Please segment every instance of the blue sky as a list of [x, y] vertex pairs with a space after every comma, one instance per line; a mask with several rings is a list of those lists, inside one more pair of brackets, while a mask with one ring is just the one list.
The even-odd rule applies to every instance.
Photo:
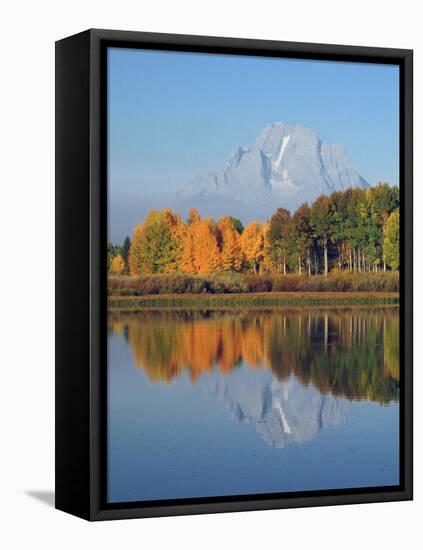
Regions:
[[109, 189], [110, 195], [109, 215], [113, 226], [113, 210], [123, 208], [125, 203], [158, 193], [173, 194], [197, 174], [203, 175], [220, 167], [237, 145], [246, 146], [252, 144], [263, 127], [272, 122], [282, 121], [289, 124], [298, 124], [315, 129], [323, 141], [342, 144], [347, 150], [352, 164], [371, 185], [381, 181], [399, 184], [399, 71], [398, 66], [216, 55], [110, 48], [108, 52]]

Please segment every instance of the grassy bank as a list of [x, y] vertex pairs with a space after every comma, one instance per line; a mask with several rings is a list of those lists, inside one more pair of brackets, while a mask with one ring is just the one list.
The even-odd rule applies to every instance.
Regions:
[[135, 277], [123, 276], [108, 278], [108, 294], [112, 297], [136, 297], [141, 296], [179, 294], [188, 295], [207, 295], [291, 292], [307, 293], [316, 292], [399, 292], [399, 272], [364, 273], [332, 272], [327, 277], [320, 275], [309, 277], [290, 274], [285, 276], [268, 274], [262, 275], [235, 273], [225, 273], [205, 275], [176, 274], [158, 274]]
[[189, 295], [171, 294], [140, 296], [109, 296], [108, 303], [109, 309], [116, 310], [125, 310], [145, 308], [193, 308], [212, 309], [239, 308], [261, 308], [289, 306], [326, 305], [330, 306], [399, 304], [399, 296], [397, 292], [357, 292], [284, 292], [225, 294], [193, 294]]

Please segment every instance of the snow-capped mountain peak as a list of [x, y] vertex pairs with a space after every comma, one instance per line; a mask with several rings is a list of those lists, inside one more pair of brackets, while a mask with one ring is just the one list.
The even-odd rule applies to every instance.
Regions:
[[254, 205], [270, 212], [275, 209], [275, 204], [293, 209], [306, 201], [312, 201], [322, 193], [328, 194], [336, 190], [341, 190], [351, 187], [368, 187], [368, 183], [361, 177], [351, 164], [347, 152], [341, 145], [324, 143], [314, 130], [298, 125], [289, 125], [278, 121], [267, 126], [261, 131], [253, 145], [247, 148], [237, 147], [219, 170], [205, 176], [198, 176], [189, 182], [177, 195], [178, 200], [190, 201], [200, 205], [204, 201], [215, 199], [225, 199], [249, 206]]

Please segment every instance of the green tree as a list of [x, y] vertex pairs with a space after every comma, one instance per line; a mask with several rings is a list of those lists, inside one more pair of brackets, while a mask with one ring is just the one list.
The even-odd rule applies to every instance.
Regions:
[[331, 234], [332, 216], [332, 203], [329, 197], [321, 194], [312, 205], [311, 210], [311, 225], [313, 229], [313, 233], [319, 244], [323, 247], [324, 265], [324, 273], [326, 277], [328, 273], [328, 245]]
[[269, 247], [269, 255], [272, 263], [277, 272], [286, 274], [287, 261], [291, 251], [292, 228], [293, 229], [292, 219], [289, 211], [283, 208], [278, 208], [274, 215], [271, 217], [269, 229], [267, 236]]
[[292, 218], [293, 224], [293, 245], [298, 261], [298, 269], [300, 276], [302, 273], [302, 267], [304, 262], [309, 276], [311, 276], [311, 251], [313, 244], [312, 228], [310, 222], [311, 210], [307, 203], [304, 203], [297, 209]]
[[240, 219], [236, 218], [232, 216], [229, 216], [229, 220], [230, 219], [235, 230], [236, 230], [241, 236], [244, 230], [244, 227]]
[[378, 216], [375, 207], [374, 195], [371, 188], [364, 193], [360, 203], [360, 220], [361, 226], [364, 230], [361, 246], [362, 253], [360, 270], [369, 271], [372, 266], [375, 270], [380, 263], [383, 245], [383, 236], [382, 229], [379, 223]]
[[362, 245], [365, 234], [360, 213], [360, 208], [365, 192], [363, 189], [355, 189], [349, 188], [344, 193], [345, 217], [345, 222], [344, 231], [348, 246], [348, 263], [350, 271], [355, 271], [360, 270], [360, 245]]
[[129, 256], [130, 270], [132, 275], [136, 275], [148, 273], [160, 273], [177, 271], [182, 249], [182, 240], [179, 235], [179, 231], [182, 224], [180, 216], [169, 209], [160, 211], [156, 210], [151, 210], [142, 224], [135, 228]]
[[349, 253], [348, 228], [348, 211], [349, 191], [337, 191], [332, 193], [330, 197], [332, 204], [332, 223], [331, 238], [337, 253], [337, 261], [338, 269], [342, 271], [345, 267], [350, 268], [348, 259]]
[[129, 256], [131, 244], [131, 240], [130, 240], [129, 236], [126, 236], [121, 250], [122, 257], [124, 261], [125, 265], [124, 273], [129, 274]]

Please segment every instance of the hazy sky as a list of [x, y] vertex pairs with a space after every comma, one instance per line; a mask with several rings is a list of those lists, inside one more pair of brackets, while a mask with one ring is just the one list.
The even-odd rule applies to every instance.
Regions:
[[122, 210], [139, 200], [159, 194], [173, 195], [197, 174], [204, 175], [219, 168], [237, 145], [246, 146], [253, 144], [262, 128], [272, 122], [282, 121], [289, 124], [299, 124], [316, 130], [323, 141], [341, 144], [346, 148], [353, 166], [371, 184], [381, 181], [399, 184], [399, 71], [398, 66], [201, 54], [110, 48], [108, 52], [108, 115], [109, 225], [112, 238], [119, 238], [133, 226], [124, 227], [125, 214]]

